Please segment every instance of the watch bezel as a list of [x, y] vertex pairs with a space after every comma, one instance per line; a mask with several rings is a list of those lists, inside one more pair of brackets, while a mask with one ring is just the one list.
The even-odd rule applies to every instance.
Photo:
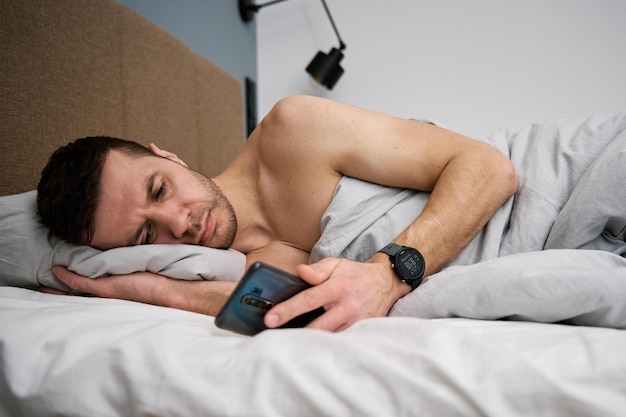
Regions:
[[[421, 280], [425, 271], [425, 265], [423, 257], [417, 249], [410, 247], [402, 247], [402, 249], [396, 253], [394, 257], [393, 268], [404, 281], [410, 281], [410, 283], [416, 280]], [[409, 256], [415, 261], [415, 267], [411, 268], [407, 266], [407, 260], [403, 260], [403, 258]]]
[[[415, 290], [422, 282], [426, 267], [423, 255], [416, 249], [412, 247], [400, 245], [393, 243], [391, 243], [379, 250], [379, 252], [387, 254], [390, 259], [392, 268], [396, 276], [403, 282], [411, 286], [411, 290]], [[406, 259], [404, 263], [402, 261], [403, 256], [409, 256], [415, 260], [416, 268], [413, 269], [406, 267]], [[406, 255], [408, 251], [410, 255]]]

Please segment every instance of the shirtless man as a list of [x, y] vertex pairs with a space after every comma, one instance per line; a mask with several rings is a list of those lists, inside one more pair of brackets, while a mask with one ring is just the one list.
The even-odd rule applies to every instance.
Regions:
[[[150, 146], [155, 155], [132, 155], [116, 150], [107, 151], [101, 172], [91, 230], [81, 230], [82, 242], [103, 249], [145, 243], [189, 243], [219, 248], [230, 247], [246, 254], [248, 264], [261, 260], [296, 274], [315, 286], [270, 309], [265, 318], [267, 327], [277, 327], [303, 313], [323, 306], [327, 311], [307, 327], [339, 331], [362, 319], [386, 315], [395, 302], [412, 290], [392, 269], [389, 256], [379, 252], [364, 263], [329, 257], [311, 265], [306, 265], [311, 249], [320, 236], [320, 219], [331, 201], [334, 189], [343, 175], [383, 185], [429, 191], [431, 195], [423, 213], [392, 242], [418, 249], [425, 262], [427, 276], [439, 271], [465, 247], [496, 211], [516, 190], [517, 182], [514, 169], [507, 157], [491, 146], [432, 125], [397, 118], [314, 97], [297, 96], [280, 100], [253, 133], [239, 155], [225, 171], [211, 180], [188, 169], [174, 154]], [[127, 299], [215, 315], [233, 288], [234, 283], [175, 280], [149, 273], [140, 273], [96, 279], [87, 279], [55, 266], [54, 273], [73, 290], [98, 296]], [[42, 218], [54, 218], [56, 213], [44, 203], [56, 192], [46, 176], [58, 175], [50, 168], [39, 187]]]

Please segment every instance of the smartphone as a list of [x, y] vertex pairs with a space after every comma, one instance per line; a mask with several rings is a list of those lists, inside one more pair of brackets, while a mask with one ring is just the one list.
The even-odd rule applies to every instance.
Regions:
[[[215, 324], [220, 328], [247, 335], [254, 335], [267, 329], [263, 320], [267, 311], [275, 305], [312, 286], [299, 278], [284, 271], [260, 262], [254, 262], [249, 268], [216, 317]], [[322, 307], [297, 317], [285, 324], [280, 328], [294, 328], [303, 327], [325, 311]]]

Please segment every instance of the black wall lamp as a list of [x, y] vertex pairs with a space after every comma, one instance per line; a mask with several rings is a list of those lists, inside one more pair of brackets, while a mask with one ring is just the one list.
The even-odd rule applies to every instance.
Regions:
[[[343, 59], [343, 51], [346, 47], [339, 34], [337, 28], [331, 15], [325, 0], [321, 0], [339, 42], [339, 48], [333, 48], [327, 53], [319, 51], [306, 68], [306, 71], [312, 76], [315, 81], [331, 90], [343, 73], [344, 71], [339, 62]], [[256, 12], [263, 7], [286, 1], [287, 0], [275, 0], [260, 4], [254, 4], [252, 0], [239, 0], [239, 12], [241, 17], [244, 22], [248, 22], [252, 21]]]

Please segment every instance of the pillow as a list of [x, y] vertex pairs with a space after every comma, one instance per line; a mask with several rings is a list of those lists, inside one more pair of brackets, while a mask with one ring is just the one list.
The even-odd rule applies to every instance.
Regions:
[[577, 325], [626, 329], [626, 258], [605, 251], [570, 249], [553, 249], [535, 252], [527, 252], [496, 258], [466, 266], [458, 265], [449, 267], [428, 277], [417, 289], [397, 301], [390, 311], [389, 316], [405, 316], [429, 319], [459, 317], [487, 320], [505, 319], [544, 322], [560, 322]]
[[171, 245], [145, 245], [117, 248], [105, 251], [98, 250], [88, 246], [76, 246], [55, 238], [39, 220], [36, 204], [36, 191], [30, 191], [25, 193], [0, 197], [0, 285], [24, 287], [33, 289], [42, 286], [63, 290], [67, 290], [66, 286], [56, 279], [51, 270], [52, 265], [62, 265], [79, 274], [93, 278], [114, 274], [125, 274], [140, 271], [147, 271], [179, 279], [237, 281], [243, 275], [245, 267], [245, 255], [232, 249], [227, 250], [215, 249], [192, 245], [175, 244]]

